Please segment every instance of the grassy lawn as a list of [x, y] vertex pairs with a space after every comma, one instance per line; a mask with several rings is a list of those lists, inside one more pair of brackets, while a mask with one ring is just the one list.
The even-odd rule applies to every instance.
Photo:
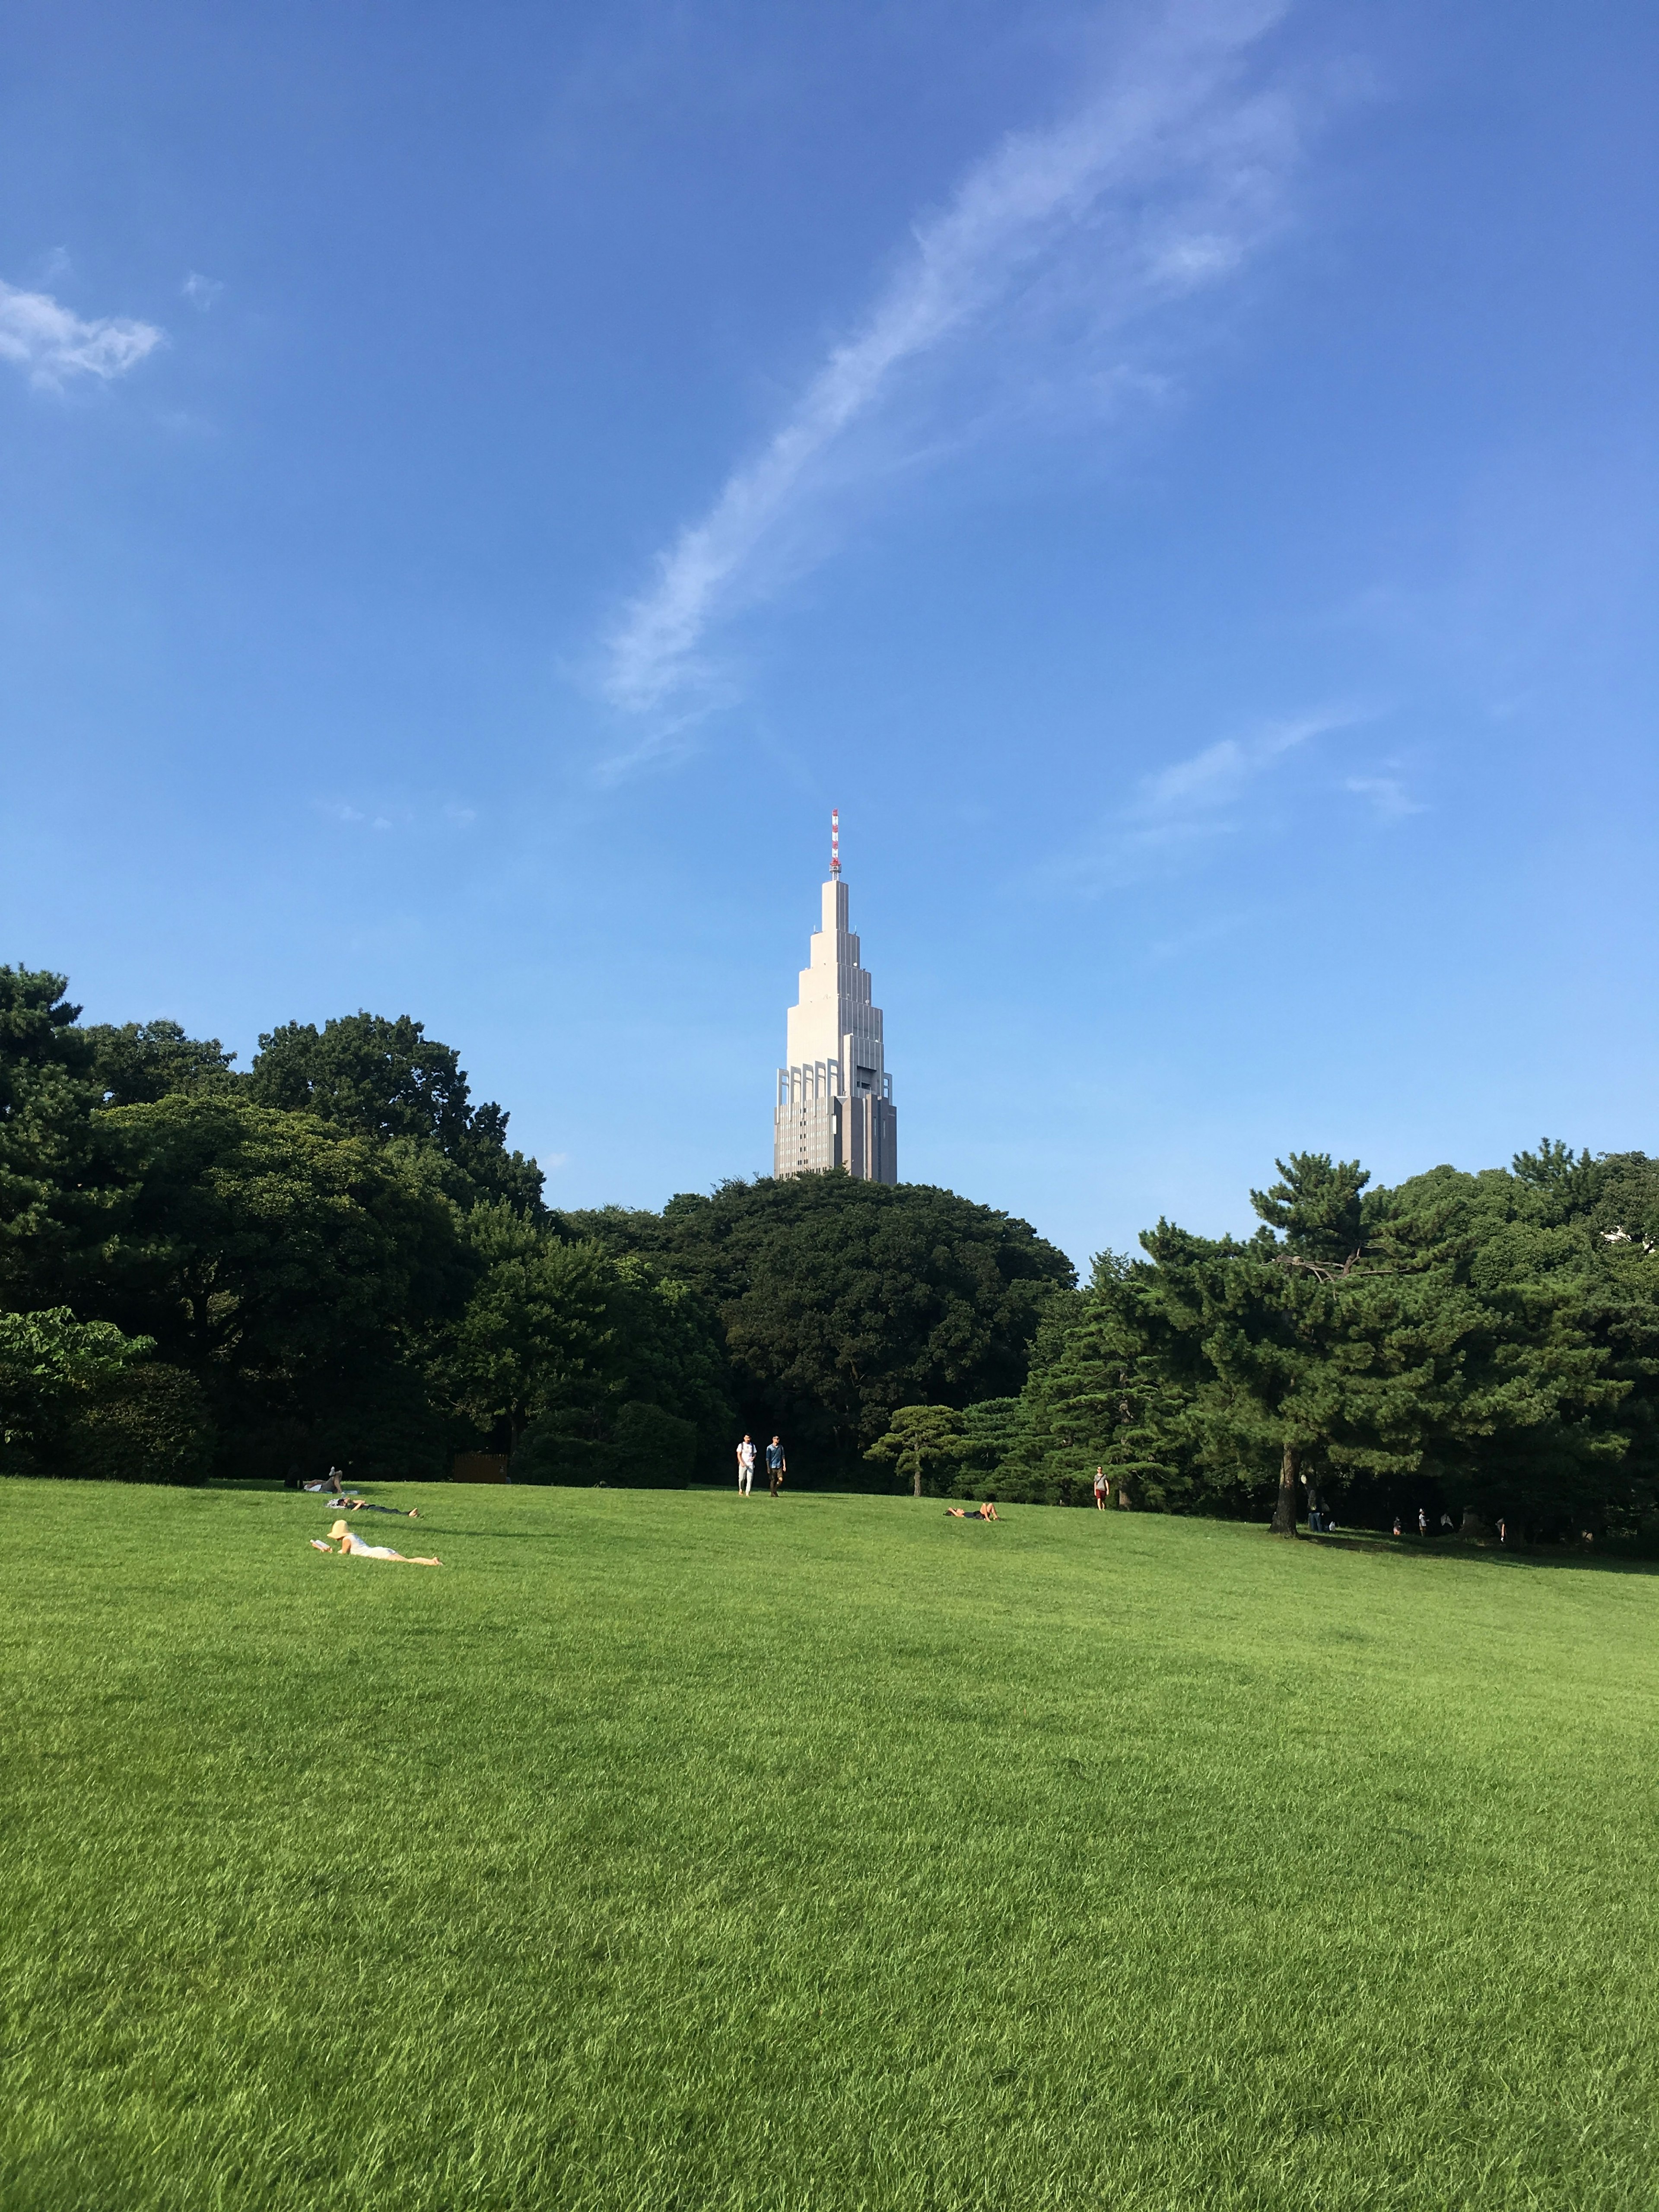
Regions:
[[807, 2208], [1650, 2208], [1659, 2202], [1658, 1577], [1472, 1555], [1284, 1544], [1224, 1524], [1011, 1507], [1000, 1528], [962, 1527], [908, 1499], [429, 1489], [416, 1526], [374, 1517], [369, 1540], [442, 1553], [441, 1571], [321, 1558], [305, 1543], [333, 1517], [310, 1498], [4, 1483], [0, 2204], [9, 2212], [540, 2207], [807, 2212]]

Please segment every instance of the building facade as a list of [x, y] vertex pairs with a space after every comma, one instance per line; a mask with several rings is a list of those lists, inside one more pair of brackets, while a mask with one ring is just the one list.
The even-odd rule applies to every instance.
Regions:
[[823, 889], [821, 927], [811, 935], [809, 966], [800, 972], [798, 1003], [787, 1012], [787, 1065], [777, 1071], [774, 1171], [779, 1177], [839, 1168], [858, 1179], [896, 1183], [896, 1118], [890, 1077], [885, 1070], [882, 1012], [872, 1001], [872, 977], [860, 963], [859, 939], [848, 928], [848, 889], [840, 876], [837, 817], [832, 817], [831, 872]]

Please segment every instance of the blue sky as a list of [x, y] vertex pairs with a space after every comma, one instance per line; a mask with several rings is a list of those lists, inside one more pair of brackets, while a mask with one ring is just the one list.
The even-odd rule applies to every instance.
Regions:
[[1206, 1231], [1249, 1224], [1247, 1190], [1287, 1147], [1358, 1154], [1386, 1181], [1443, 1160], [1489, 1165], [1540, 1137], [1659, 1150], [1655, 1009], [1656, 17], [1634, 4], [1052, 6], [752, 4], [21, 5], [0, 34], [0, 708], [7, 787], [3, 957], [66, 969], [90, 1019], [172, 1016], [250, 1054], [262, 1028], [365, 1007], [423, 1018], [546, 1165], [553, 1203], [647, 1203], [769, 1164], [771, 1083], [838, 804], [854, 915], [887, 1018], [903, 1171], [1024, 1214], [1082, 1261], [1164, 1213]]

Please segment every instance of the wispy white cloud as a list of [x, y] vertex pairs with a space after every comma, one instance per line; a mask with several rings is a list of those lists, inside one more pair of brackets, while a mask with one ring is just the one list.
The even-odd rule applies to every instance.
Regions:
[[1191, 757], [1145, 776], [1130, 799], [1085, 845], [1048, 864], [1041, 873], [1048, 885], [1090, 894], [1121, 887], [1178, 868], [1246, 827], [1253, 788], [1309, 743], [1370, 718], [1368, 711], [1344, 707], [1263, 725], [1246, 734], [1219, 740]]
[[225, 289], [222, 281], [212, 279], [196, 270], [190, 270], [180, 287], [181, 294], [198, 312], [205, 313], [210, 310]]
[[312, 810], [323, 819], [351, 829], [385, 833], [398, 830], [423, 834], [466, 831], [473, 827], [479, 818], [478, 809], [458, 801], [423, 802], [417, 805], [401, 803], [355, 805], [348, 799], [313, 799]]
[[1325, 714], [1273, 724], [1249, 737], [1221, 739], [1193, 757], [1144, 778], [1137, 799], [1127, 810], [1128, 818], [1157, 828], [1214, 819], [1216, 813], [1236, 799], [1245, 787], [1304, 744], [1353, 719], [1352, 715]]
[[1427, 810], [1423, 803], [1413, 798], [1401, 778], [1394, 775], [1355, 775], [1345, 779], [1344, 789], [1368, 802], [1378, 821], [1388, 826]]
[[123, 318], [81, 319], [47, 293], [19, 289], [0, 280], [0, 357], [21, 368], [38, 387], [54, 389], [76, 378], [91, 376], [107, 381], [125, 374], [165, 341], [165, 332], [150, 324]]
[[[1176, 0], [1078, 108], [1048, 128], [1009, 137], [965, 175], [942, 210], [919, 222], [894, 273], [851, 336], [830, 350], [762, 450], [734, 470], [705, 515], [684, 529], [659, 556], [653, 584], [630, 605], [606, 641], [602, 685], [613, 705], [667, 732], [704, 708], [722, 682], [708, 657], [710, 633], [735, 613], [768, 595], [817, 555], [823, 507], [882, 473], [959, 448], [965, 432], [929, 410], [926, 383], [980, 367], [993, 382], [1014, 335], [1064, 358], [1021, 364], [1026, 393], [1054, 380], [1090, 382], [1111, 398], [1159, 380], [1143, 363], [1121, 357], [1134, 328], [1152, 328], [1164, 311], [1237, 274], [1274, 226], [1297, 139], [1296, 105], [1282, 91], [1250, 82], [1251, 51], [1285, 11], [1281, 0]], [[869, 432], [909, 407], [912, 417], [884, 447]]]

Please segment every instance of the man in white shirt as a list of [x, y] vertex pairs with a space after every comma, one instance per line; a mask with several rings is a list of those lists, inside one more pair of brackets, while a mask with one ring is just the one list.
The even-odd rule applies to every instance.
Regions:
[[745, 1497], [750, 1495], [756, 1460], [756, 1450], [751, 1437], [746, 1432], [737, 1449], [738, 1488], [740, 1495]]

